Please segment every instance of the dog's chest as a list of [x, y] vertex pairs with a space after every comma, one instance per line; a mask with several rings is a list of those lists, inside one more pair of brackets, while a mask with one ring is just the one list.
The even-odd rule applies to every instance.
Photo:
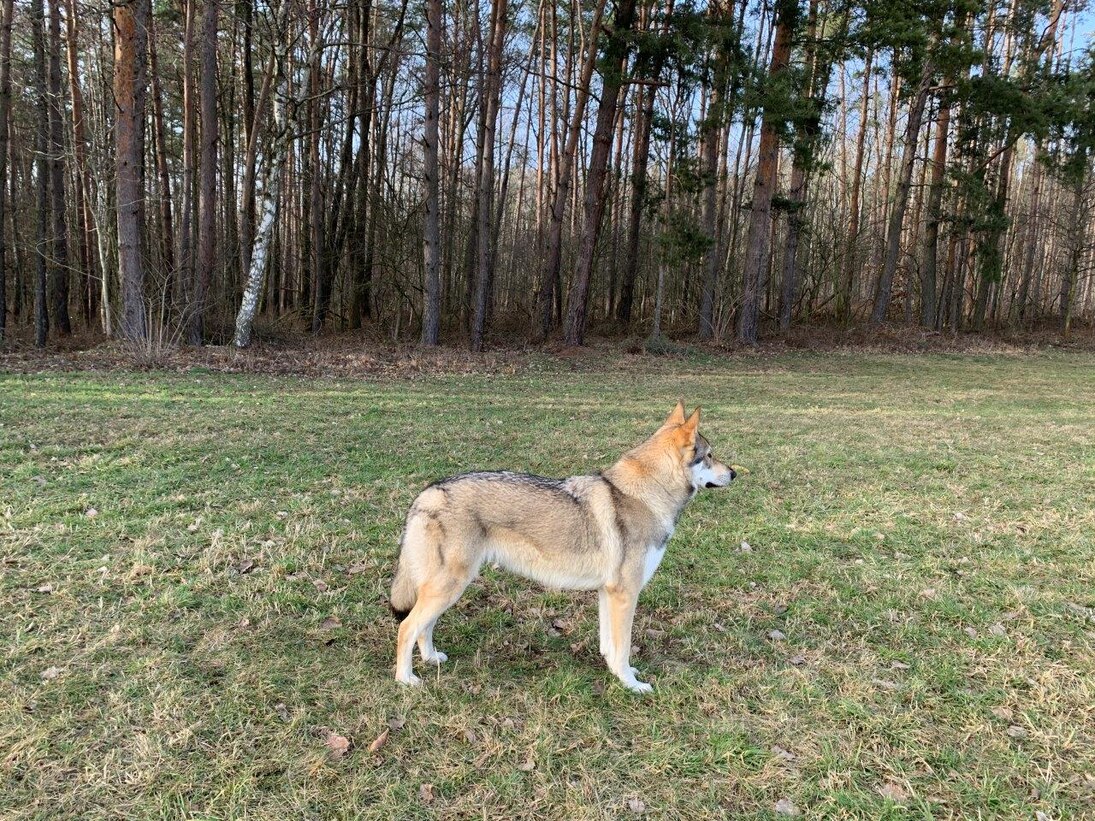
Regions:
[[645, 555], [643, 575], [643, 585], [647, 584], [652, 577], [659, 566], [665, 554], [667, 540], [649, 546]]

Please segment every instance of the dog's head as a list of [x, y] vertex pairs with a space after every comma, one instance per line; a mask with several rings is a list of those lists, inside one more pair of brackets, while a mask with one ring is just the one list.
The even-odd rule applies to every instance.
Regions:
[[693, 490], [700, 488], [715, 488], [728, 486], [736, 477], [736, 472], [729, 466], [718, 461], [714, 456], [710, 444], [698, 431], [701, 411], [698, 407], [686, 418], [684, 404], [679, 401], [657, 434], [667, 439], [672, 452], [689, 475]]

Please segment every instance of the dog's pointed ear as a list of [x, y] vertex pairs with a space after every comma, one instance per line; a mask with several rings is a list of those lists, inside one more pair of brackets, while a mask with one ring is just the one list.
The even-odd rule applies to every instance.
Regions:
[[683, 429], [689, 436], [694, 437], [698, 429], [701, 415], [701, 410], [698, 406], [683, 424]]
[[665, 427], [674, 426], [678, 426], [685, 423], [685, 408], [682, 400], [679, 400], [676, 406], [664, 423]]

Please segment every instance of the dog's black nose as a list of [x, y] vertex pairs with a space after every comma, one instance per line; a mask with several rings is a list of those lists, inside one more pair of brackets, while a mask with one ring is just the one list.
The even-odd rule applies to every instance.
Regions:
[[737, 475], [736, 471], [731, 468], [730, 471], [730, 478], [732, 482], [735, 478], [736, 480]]

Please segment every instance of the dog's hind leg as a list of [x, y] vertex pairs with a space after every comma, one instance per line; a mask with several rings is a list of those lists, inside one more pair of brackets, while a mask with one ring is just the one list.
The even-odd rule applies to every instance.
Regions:
[[[428, 630], [432, 631], [433, 626], [438, 618], [458, 599], [474, 576], [471, 572], [447, 573], [444, 578], [427, 581], [419, 590], [415, 606], [400, 626], [397, 643], [396, 679], [402, 683], [414, 685], [420, 683], [420, 679], [412, 673], [413, 651], [415, 642]], [[432, 648], [432, 634], [429, 640]]]
[[424, 661], [438, 664], [447, 661], [447, 655], [434, 647], [433, 642], [433, 632], [436, 621], [436, 619], [426, 626], [421, 633], [418, 639], [418, 646], [422, 657]]

